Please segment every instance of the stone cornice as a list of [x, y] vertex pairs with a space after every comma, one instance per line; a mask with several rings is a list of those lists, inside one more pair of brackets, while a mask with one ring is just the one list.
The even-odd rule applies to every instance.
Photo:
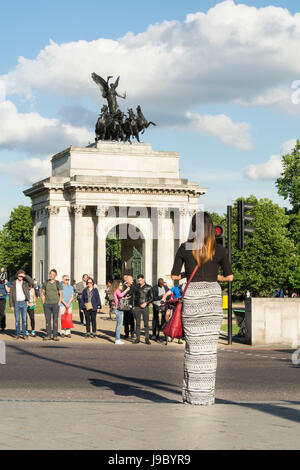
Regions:
[[200, 188], [196, 186], [172, 186], [150, 186], [145, 185], [141, 187], [128, 185], [104, 185], [81, 183], [72, 181], [72, 182], [65, 184], [64, 187], [66, 191], [78, 192], [103, 193], [127, 194], [131, 194], [168, 195], [187, 195], [191, 196], [198, 197], [206, 193], [206, 188]]

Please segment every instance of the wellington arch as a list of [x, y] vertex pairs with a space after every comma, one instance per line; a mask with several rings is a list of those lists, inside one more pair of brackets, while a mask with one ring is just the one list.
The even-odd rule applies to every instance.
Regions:
[[[108, 235], [116, 227], [121, 227], [121, 237], [127, 247], [136, 247], [140, 244], [138, 233], [143, 241], [142, 267], [146, 282], [154, 284], [159, 276], [169, 280], [175, 252], [181, 242], [185, 241], [193, 213], [197, 210], [200, 196], [206, 193], [206, 188], [200, 188], [197, 183], [181, 178], [179, 172], [179, 156], [178, 152], [154, 151], [148, 143], [129, 144], [102, 141], [85, 147], [69, 147], [51, 158], [51, 176], [34, 184], [23, 193], [32, 200], [33, 236], [33, 259], [32, 274], [41, 282], [48, 278], [48, 271], [53, 268], [57, 269], [59, 279], [66, 273], [78, 282], [84, 273], [92, 275], [101, 291], [105, 286], [110, 273], [107, 273], [106, 244]], [[132, 271], [133, 267], [123, 263], [122, 270]], [[127, 254], [127, 264], [131, 255]]]

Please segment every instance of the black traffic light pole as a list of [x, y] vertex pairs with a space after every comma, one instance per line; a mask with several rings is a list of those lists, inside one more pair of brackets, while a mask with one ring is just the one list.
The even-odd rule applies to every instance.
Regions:
[[[228, 256], [230, 264], [231, 266], [232, 264], [232, 206], [227, 206], [227, 240]], [[228, 344], [232, 345], [232, 282], [228, 282]]]
[[243, 250], [245, 248], [246, 244], [246, 235], [253, 233], [255, 231], [254, 227], [245, 225], [245, 222], [250, 221], [252, 221], [256, 218], [251, 214], [245, 214], [252, 209], [253, 209], [254, 205], [253, 203], [246, 203], [242, 200], [239, 200], [237, 210], [238, 208], [238, 248], [239, 250]]

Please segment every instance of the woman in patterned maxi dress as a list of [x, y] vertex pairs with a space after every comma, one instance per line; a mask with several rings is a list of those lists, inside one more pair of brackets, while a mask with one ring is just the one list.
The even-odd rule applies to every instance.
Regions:
[[[184, 360], [184, 375], [182, 396], [184, 403], [199, 405], [209, 405], [215, 403], [215, 385], [217, 362], [217, 352], [218, 342], [223, 316], [221, 287], [218, 282], [233, 281], [232, 270], [225, 249], [216, 242], [213, 223], [209, 214], [198, 212], [193, 216], [189, 238], [187, 242], [181, 245], [176, 254], [172, 274], [172, 280], [178, 280], [184, 278], [189, 279], [197, 264], [198, 268], [186, 291], [183, 302], [182, 319], [186, 344]], [[222, 267], [224, 276], [217, 273], [220, 265]], [[183, 264], [186, 272], [180, 274]]]

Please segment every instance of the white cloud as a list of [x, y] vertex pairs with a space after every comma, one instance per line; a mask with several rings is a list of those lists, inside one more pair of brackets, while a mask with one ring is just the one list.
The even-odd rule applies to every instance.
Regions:
[[297, 139], [291, 139], [283, 144], [281, 148], [280, 153], [282, 156], [291, 153], [293, 151], [296, 145], [297, 141]]
[[190, 122], [188, 127], [202, 134], [210, 136], [216, 137], [224, 143], [243, 150], [247, 150], [253, 147], [252, 146], [250, 135], [250, 125], [245, 122], [235, 123], [227, 116], [223, 114], [217, 115], [203, 115], [196, 113], [187, 112], [186, 116]]
[[[93, 70], [104, 77], [108, 75], [120, 76], [119, 92], [127, 91], [127, 101], [119, 100], [120, 107], [124, 109], [141, 104], [147, 118], [156, 122], [158, 126], [185, 127], [200, 133], [214, 137], [226, 144], [244, 150], [251, 148], [250, 125], [245, 122], [233, 122], [230, 116], [193, 113], [197, 106], [204, 104], [235, 103], [246, 106], [256, 106], [275, 109], [281, 112], [300, 114], [300, 104], [293, 104], [292, 93], [300, 94], [297, 88], [292, 89], [292, 84], [300, 78], [300, 61], [295, 60], [300, 51], [300, 14], [292, 15], [287, 9], [271, 6], [263, 8], [251, 7], [228, 0], [217, 4], [206, 13], [188, 14], [184, 21], [167, 21], [149, 26], [142, 34], [128, 33], [118, 40], [100, 38], [92, 41], [83, 40], [59, 44], [51, 40], [35, 59], [20, 57], [14, 69], [0, 77], [0, 149], [18, 150], [37, 156], [53, 153], [69, 145], [85, 145], [95, 137], [85, 129], [96, 117], [103, 99], [91, 76]], [[39, 93], [70, 98], [70, 104], [60, 111], [60, 119], [47, 119], [36, 113], [20, 114], [8, 97], [19, 94], [24, 98], [33, 98]], [[89, 110], [78, 105], [78, 101], [88, 96], [95, 104], [95, 118]]]
[[291, 152], [295, 147], [297, 140], [295, 139], [290, 139], [282, 144], [280, 151], [280, 155], [272, 155], [267, 162], [256, 165], [253, 164], [248, 166], [244, 169], [244, 174], [248, 179], [255, 180], [270, 180], [277, 179], [281, 174], [283, 170], [282, 160], [282, 156], [287, 154]]
[[169, 21], [149, 26], [145, 32], [136, 35], [129, 33], [118, 40], [100, 39], [92, 41], [81, 41], [59, 44], [52, 41], [32, 60], [20, 56], [17, 66], [6, 75], [0, 77], [5, 82], [7, 95], [18, 93], [30, 95], [37, 92], [73, 97], [89, 96], [98, 104], [102, 99], [90, 76], [94, 70], [101, 75], [121, 75], [120, 91], [127, 91], [129, 103], [140, 103], [151, 113], [168, 110], [170, 115], [186, 112], [196, 105], [204, 103], [235, 102], [258, 106], [273, 107], [290, 112], [300, 113], [300, 106], [291, 105], [290, 83], [300, 78], [300, 62], [294, 58], [299, 56], [300, 42], [300, 14], [291, 15], [287, 9], [274, 7], [258, 8], [235, 3], [231, 0], [219, 3], [206, 13], [189, 14], [184, 21]]
[[0, 150], [10, 150], [26, 152], [33, 156], [40, 155], [53, 154], [71, 145], [87, 145], [89, 140], [93, 141], [93, 136], [84, 128], [78, 127], [74, 127], [67, 123], [63, 123], [56, 119], [50, 119], [42, 117], [39, 113], [33, 112], [25, 114], [19, 113], [15, 105], [10, 101], [5, 101], [0, 104]]
[[14, 181], [16, 185], [20, 185], [22, 186], [33, 183], [40, 180], [50, 176], [51, 172], [50, 158], [45, 159], [33, 158], [29, 158], [24, 160], [4, 163], [0, 163], [0, 173], [4, 173], [12, 175]]
[[275, 179], [279, 177], [282, 170], [282, 164], [280, 155], [272, 155], [266, 163], [255, 165], [250, 165], [245, 168], [245, 176], [253, 180], [262, 180]]

